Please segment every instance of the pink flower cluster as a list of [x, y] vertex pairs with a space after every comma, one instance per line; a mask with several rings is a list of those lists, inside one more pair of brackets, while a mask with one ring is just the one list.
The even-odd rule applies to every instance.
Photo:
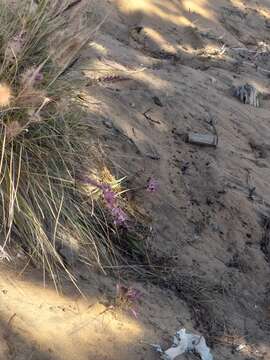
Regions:
[[112, 216], [114, 220], [114, 224], [120, 226], [127, 226], [126, 222], [127, 222], [128, 218], [127, 214], [118, 206], [116, 195], [114, 191], [113, 191], [110, 185], [106, 184], [101, 184], [96, 181], [91, 179], [87, 177], [82, 178], [79, 179], [85, 183], [90, 184], [96, 187], [102, 191], [104, 200], [108, 209], [111, 211]]
[[137, 302], [141, 299], [142, 295], [142, 293], [138, 290], [134, 288], [125, 286], [117, 283], [116, 288], [116, 293], [117, 297], [121, 305], [121, 303], [127, 305], [131, 313], [137, 318], [138, 316], [138, 312], [136, 308], [136, 306]]

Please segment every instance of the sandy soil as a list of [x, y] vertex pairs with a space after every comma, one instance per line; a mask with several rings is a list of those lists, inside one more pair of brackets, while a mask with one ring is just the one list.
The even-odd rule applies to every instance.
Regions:
[[[122, 280], [128, 284], [141, 290], [143, 295], [139, 309], [139, 319], [119, 311], [106, 311], [108, 302], [114, 296], [116, 280], [104, 275], [92, 274], [84, 269], [77, 269], [83, 276], [80, 286], [86, 297], [80, 296], [67, 282], [63, 282], [63, 295], [57, 295], [48, 281], [44, 289], [39, 271], [27, 268], [23, 275], [17, 275], [24, 265], [20, 262], [13, 268], [2, 267], [0, 280], [1, 348], [1, 359], [101, 359], [159, 359], [148, 344], [153, 343], [169, 345], [174, 332], [183, 327], [205, 336], [212, 349], [215, 359], [270, 359], [270, 243], [269, 239], [270, 193], [268, 181], [270, 175], [269, 96], [270, 52], [259, 53], [263, 43], [270, 44], [270, 1], [204, 0], [135, 0], [103, 0], [90, 2], [86, 0], [71, 8], [69, 16], [83, 17], [95, 2], [95, 19], [107, 18], [93, 41], [70, 70], [68, 74], [78, 86], [78, 92], [90, 117], [86, 118], [99, 128], [100, 142], [116, 165], [116, 175], [126, 175], [131, 189], [144, 187], [150, 175], [159, 181], [159, 191], [152, 194], [141, 190], [131, 191], [130, 199], [140, 207], [152, 224], [152, 236], [148, 241], [152, 256], [169, 269], [158, 281], [152, 279]], [[248, 82], [262, 92], [260, 109], [245, 105], [232, 96], [232, 88]], [[212, 133], [211, 121], [215, 123], [219, 141], [217, 148], [205, 148], [185, 143], [185, 135], [189, 132]], [[246, 345], [241, 352], [234, 351], [239, 344]], [[250, 196], [253, 186], [256, 191]]]

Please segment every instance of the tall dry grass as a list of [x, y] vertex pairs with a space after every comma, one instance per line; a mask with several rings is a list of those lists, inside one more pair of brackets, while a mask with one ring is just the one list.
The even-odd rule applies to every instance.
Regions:
[[[38, 266], [49, 272], [57, 285], [59, 269], [63, 268], [75, 283], [75, 279], [61, 254], [61, 249], [67, 249], [90, 266], [102, 268], [104, 263], [109, 266], [117, 263], [119, 248], [111, 239], [111, 234], [117, 234], [117, 229], [113, 229], [113, 225], [107, 210], [98, 199], [100, 195], [99, 189], [89, 190], [89, 186], [76, 181], [86, 175], [98, 179], [102, 163], [99, 157], [99, 151], [89, 145], [89, 138], [93, 131], [80, 114], [67, 100], [72, 87], [61, 75], [84, 45], [89, 41], [89, 28], [86, 33], [84, 28], [73, 35], [63, 36], [66, 25], [62, 12], [65, 8], [63, 1], [40, 0], [38, 5], [30, 0], [11, 2], [0, 0], [0, 183], [0, 230], [2, 251], [9, 251], [15, 243], [21, 247]], [[117, 188], [117, 182], [112, 178], [107, 181]]]

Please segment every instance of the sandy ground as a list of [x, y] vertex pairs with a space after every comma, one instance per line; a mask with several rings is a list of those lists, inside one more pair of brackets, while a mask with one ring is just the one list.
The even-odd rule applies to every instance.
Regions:
[[[108, 300], [114, 296], [116, 281], [108, 276], [92, 274], [83, 269], [84, 277], [80, 286], [86, 297], [80, 296], [68, 283], [63, 282], [63, 295], [57, 295], [48, 281], [44, 288], [39, 272], [28, 268], [22, 276], [17, 273], [24, 267], [20, 262], [13, 268], [2, 267], [0, 281], [0, 307], [2, 335], [1, 359], [65, 359], [152, 360], [159, 359], [148, 344], [155, 343], [169, 346], [173, 333], [183, 327], [205, 336], [212, 349], [215, 359], [270, 359], [270, 244], [267, 223], [270, 213], [270, 192], [269, 187], [270, 165], [269, 95], [270, 53], [259, 50], [270, 43], [270, 1], [204, 0], [109, 0], [95, 1], [95, 18], [101, 20], [106, 16], [106, 20], [93, 41], [68, 73], [78, 86], [78, 92], [89, 115], [86, 120], [98, 126], [102, 145], [116, 165], [116, 175], [126, 175], [131, 189], [144, 187], [150, 175], [159, 181], [159, 191], [153, 194], [141, 190], [131, 191], [131, 200], [143, 210], [153, 229], [149, 244], [152, 256], [170, 269], [159, 281], [144, 279], [125, 281], [143, 292], [138, 319], [119, 311], [106, 311]], [[247, 82], [254, 85], [262, 93], [260, 109], [245, 105], [232, 96], [232, 88]], [[211, 121], [215, 123], [219, 141], [217, 148], [205, 148], [185, 143], [185, 135], [189, 132], [212, 133]], [[69, 10], [77, 18], [91, 12], [93, 2], [82, 1]], [[239, 344], [246, 344], [241, 352], [234, 351]], [[250, 190], [254, 187], [255, 191], [250, 198]]]

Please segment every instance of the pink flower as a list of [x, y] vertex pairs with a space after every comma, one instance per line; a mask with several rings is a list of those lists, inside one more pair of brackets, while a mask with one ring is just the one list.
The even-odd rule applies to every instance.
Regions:
[[94, 180], [86, 176], [82, 176], [78, 175], [78, 180], [86, 184], [89, 184], [96, 187], [102, 191], [103, 196], [106, 206], [111, 212], [112, 215], [114, 219], [114, 224], [116, 225], [123, 226], [127, 226], [126, 222], [127, 222], [128, 218], [127, 214], [117, 205], [117, 201], [116, 194], [113, 190], [110, 185], [106, 184], [101, 184]]
[[136, 318], [138, 317], [137, 304], [138, 300], [140, 299], [142, 295], [140, 291], [134, 288], [125, 286], [117, 283], [116, 288], [116, 295], [120, 305], [124, 306], [126, 310], [127, 310]]
[[151, 193], [158, 191], [159, 184], [157, 180], [153, 178], [150, 178], [148, 182], [146, 190], [149, 192], [153, 192]]
[[125, 212], [119, 207], [116, 207], [112, 208], [112, 215], [114, 218], [114, 224], [117, 225], [123, 225], [125, 226], [128, 219], [128, 218]]
[[110, 209], [114, 209], [112, 208], [116, 207], [116, 195], [114, 191], [113, 191], [109, 185], [101, 185], [101, 187], [100, 187], [103, 193], [103, 196], [107, 206]]

